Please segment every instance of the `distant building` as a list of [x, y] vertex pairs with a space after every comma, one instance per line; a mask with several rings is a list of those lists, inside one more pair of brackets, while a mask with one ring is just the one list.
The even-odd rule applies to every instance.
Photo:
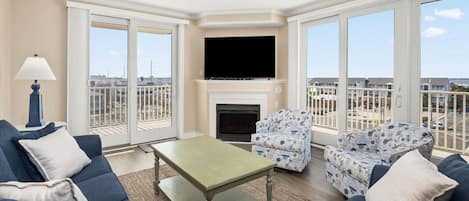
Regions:
[[[90, 78], [90, 86], [93, 87], [101, 87], [122, 86], [128, 86], [128, 82], [127, 78], [117, 77], [108, 77], [104, 75], [91, 75]], [[170, 85], [171, 83], [171, 78], [167, 77], [168, 78], [162, 77], [164, 78], [158, 77], [139, 77], [137, 80], [137, 85], [140, 86], [144, 86], [165, 85]]]
[[[372, 88], [389, 89], [393, 89], [393, 78], [348, 78], [348, 87], [365, 88]], [[440, 90], [447, 91], [451, 90], [450, 79], [448, 78], [421, 78], [421, 90]], [[314, 86], [334, 87], [338, 86], [338, 78], [308, 78], [308, 84]], [[467, 84], [469, 85], [469, 79]]]

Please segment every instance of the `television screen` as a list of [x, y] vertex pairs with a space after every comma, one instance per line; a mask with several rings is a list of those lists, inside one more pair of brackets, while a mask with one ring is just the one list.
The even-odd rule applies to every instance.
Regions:
[[212, 38], [205, 38], [205, 79], [230, 79], [269, 78], [275, 78], [275, 36], [262, 36], [260, 37], [234, 37]]

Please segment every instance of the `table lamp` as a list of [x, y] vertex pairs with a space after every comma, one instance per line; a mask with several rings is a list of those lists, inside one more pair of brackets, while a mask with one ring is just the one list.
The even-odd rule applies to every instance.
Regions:
[[40, 87], [38, 80], [56, 80], [55, 76], [51, 70], [49, 65], [45, 58], [41, 57], [39, 58], [37, 54], [32, 57], [27, 57], [21, 68], [17, 74], [14, 80], [35, 80], [31, 87], [33, 91], [30, 95], [29, 120], [25, 127], [35, 127], [44, 125], [42, 103], [42, 97], [39, 91]]

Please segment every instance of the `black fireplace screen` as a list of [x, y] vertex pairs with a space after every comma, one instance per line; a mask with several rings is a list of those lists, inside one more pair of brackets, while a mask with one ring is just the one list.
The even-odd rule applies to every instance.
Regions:
[[217, 138], [227, 141], [250, 142], [250, 135], [256, 132], [256, 123], [260, 118], [260, 105], [246, 105], [224, 104], [217, 104], [216, 110], [217, 112]]

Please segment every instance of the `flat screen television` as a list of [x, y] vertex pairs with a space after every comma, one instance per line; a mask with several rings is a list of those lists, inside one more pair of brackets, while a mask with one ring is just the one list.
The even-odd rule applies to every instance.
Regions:
[[276, 64], [275, 53], [275, 36], [261, 36], [259, 37], [227, 37], [205, 38], [205, 79], [241, 79], [264, 78], [275, 78], [275, 68]]

